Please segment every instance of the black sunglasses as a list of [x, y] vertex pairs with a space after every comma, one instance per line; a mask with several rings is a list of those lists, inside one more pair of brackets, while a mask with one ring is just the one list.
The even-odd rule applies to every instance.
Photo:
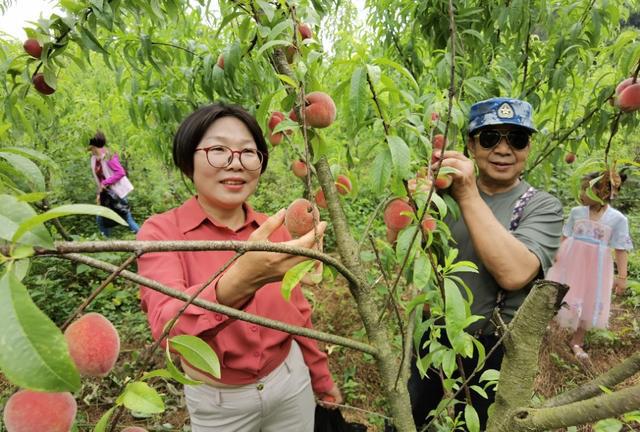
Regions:
[[490, 149], [497, 145], [503, 137], [506, 138], [508, 144], [515, 150], [523, 150], [529, 145], [530, 133], [524, 130], [512, 130], [505, 132], [498, 131], [498, 130], [489, 129], [487, 130], [482, 130], [475, 135], [478, 139], [480, 146], [485, 149]]

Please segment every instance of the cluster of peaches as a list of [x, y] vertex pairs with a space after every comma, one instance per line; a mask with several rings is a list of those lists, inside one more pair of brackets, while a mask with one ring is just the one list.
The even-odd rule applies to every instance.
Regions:
[[[3, 419], [7, 432], [68, 432], [72, 430], [77, 410], [77, 404], [72, 394], [68, 392], [44, 392], [22, 389], [12, 395], [8, 400], [4, 408]], [[68, 326], [64, 333], [70, 356], [81, 375], [88, 377], [104, 377], [111, 371], [117, 360], [120, 350], [120, 340], [117, 330], [109, 320], [99, 313], [89, 313], [82, 316]], [[126, 427], [122, 432], [146, 432], [144, 428], [134, 427]]]
[[[396, 240], [400, 231], [410, 225], [412, 221], [412, 214], [416, 213], [415, 209], [406, 198], [395, 198], [386, 205], [383, 217], [386, 227], [386, 232], [387, 240], [392, 243]], [[407, 186], [409, 191], [412, 195], [417, 193], [428, 194], [432, 185], [437, 189], [442, 190], [449, 188], [451, 186], [453, 179], [450, 174], [445, 174], [439, 173], [435, 179], [428, 169], [422, 169], [417, 173], [416, 177], [409, 180]], [[436, 166], [439, 160], [439, 156], [446, 143], [446, 138], [441, 134], [435, 134], [432, 140], [432, 150], [431, 167]], [[422, 231], [426, 234], [435, 231], [437, 224], [436, 219], [427, 214], [422, 218], [421, 225]], [[433, 115], [431, 120], [437, 120], [437, 114]]]

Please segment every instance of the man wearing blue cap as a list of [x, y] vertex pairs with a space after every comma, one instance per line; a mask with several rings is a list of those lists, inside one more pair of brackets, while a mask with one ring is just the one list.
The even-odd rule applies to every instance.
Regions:
[[[459, 151], [445, 151], [441, 166], [456, 168], [450, 192], [460, 207], [462, 218], [447, 221], [459, 251], [458, 259], [477, 263], [478, 273], [459, 273], [473, 294], [472, 313], [484, 317], [465, 329], [483, 344], [487, 353], [497, 344], [496, 325], [491, 319], [494, 309], [498, 306], [503, 322], [509, 322], [527, 295], [534, 280], [542, 277], [551, 264], [560, 243], [563, 215], [560, 201], [548, 193], [536, 190], [521, 178], [530, 149], [532, 133], [537, 132], [532, 120], [532, 108], [527, 102], [508, 98], [492, 98], [475, 104], [470, 108], [467, 147], [472, 160]], [[430, 411], [437, 407], [443, 396], [440, 377], [431, 373], [422, 379], [414, 366], [409, 384], [414, 419], [418, 428], [424, 423]], [[491, 388], [486, 399], [471, 389], [471, 401], [480, 418], [481, 429], [485, 428], [488, 408], [495, 398]], [[469, 385], [476, 385], [484, 369], [500, 369], [503, 354], [502, 347], [498, 347]], [[463, 359], [465, 377], [469, 377], [477, 365], [477, 353], [474, 359]]]

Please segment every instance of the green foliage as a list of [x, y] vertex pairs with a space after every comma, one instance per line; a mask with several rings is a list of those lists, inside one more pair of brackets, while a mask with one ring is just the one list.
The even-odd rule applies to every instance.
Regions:
[[[636, 174], [640, 144], [637, 133], [637, 113], [623, 113], [608, 103], [618, 82], [636, 72], [640, 61], [640, 31], [626, 23], [638, 0], [598, 2], [511, 0], [506, 8], [503, 2], [473, 0], [459, 3], [449, 12], [449, 1], [378, 0], [367, 2], [369, 16], [366, 25], [359, 22], [352, 2], [294, 1], [295, 18], [286, 3], [221, 1], [215, 14], [207, 1], [181, 2], [174, 0], [85, 1], [62, 0], [64, 13], [39, 20], [27, 33], [44, 45], [40, 60], [25, 55], [18, 42], [8, 41], [0, 46], [0, 73], [6, 76], [0, 87], [4, 103], [0, 108], [0, 240], [10, 251], [1, 258], [8, 282], [0, 287], [0, 295], [6, 297], [9, 316], [26, 315], [61, 347], [52, 322], [61, 323], [105, 276], [87, 267], [54, 263], [52, 258], [29, 259], [38, 247], [52, 248], [64, 228], [76, 240], [95, 239], [95, 214], [120, 219], [111, 212], [93, 205], [95, 190], [85, 151], [88, 138], [99, 128], [109, 137], [109, 145], [120, 156], [136, 189], [130, 197], [138, 221], [178, 205], [194, 192], [191, 184], [171, 167], [171, 141], [178, 124], [192, 109], [215, 100], [241, 104], [264, 126], [271, 111], [287, 112], [300, 104], [299, 90], [329, 92], [339, 109], [336, 123], [329, 129], [303, 132], [297, 124], [286, 120], [280, 127], [294, 130], [278, 147], [271, 147], [269, 166], [251, 203], [257, 210], [271, 215], [302, 195], [311, 198], [319, 186], [315, 177], [301, 183], [288, 169], [292, 160], [299, 158], [314, 162], [325, 156], [334, 176], [348, 174], [354, 186], [351, 194], [339, 197], [353, 236], [359, 243], [369, 282], [385, 305], [389, 297], [408, 310], [430, 305], [431, 317], [417, 319], [416, 340], [430, 327], [429, 355], [417, 362], [422, 371], [433, 366], [443, 368], [450, 389], [461, 382], [454, 377], [457, 356], [469, 356], [482, 347], [463, 330], [476, 319], [470, 312], [471, 295], [456, 273], [475, 270], [473, 264], [456, 262], [457, 255], [443, 218], [460, 213], [448, 195], [414, 196], [416, 208], [411, 225], [400, 233], [395, 246], [383, 240], [382, 208], [389, 195], [407, 197], [406, 182], [431, 160], [433, 134], [447, 132], [448, 149], [464, 149], [466, 114], [471, 103], [493, 96], [521, 97], [532, 103], [539, 132], [535, 137], [527, 173], [528, 181], [559, 196], [568, 207], [574, 203], [581, 174], [617, 161]], [[143, 328], [142, 319], [134, 317], [138, 302], [133, 285], [116, 280], [90, 306]], [[132, 409], [154, 413], [164, 408], [158, 395], [146, 383], [132, 382], [117, 402]], [[630, 216], [638, 205], [633, 176], [619, 198], [620, 207]], [[298, 52], [287, 74], [274, 71], [274, 65], [289, 46]], [[445, 420], [453, 429], [463, 421], [469, 430], [478, 430], [476, 413], [467, 406], [462, 418]], [[30, 81], [37, 71], [56, 92], [47, 98], [37, 93]], [[357, 400], [359, 389], [352, 370], [342, 387], [348, 400]], [[426, 234], [417, 229], [423, 214], [438, 218], [436, 232]], [[313, 25], [313, 38], [302, 41], [296, 31], [296, 20]], [[630, 279], [640, 280], [640, 257], [636, 251], [630, 255]], [[336, 251], [336, 235], [330, 226], [324, 241], [326, 251]], [[172, 346], [182, 353], [200, 351], [174, 337]], [[632, 282], [627, 302], [638, 308], [640, 293]], [[169, 358], [167, 370], [156, 375], [183, 379]], [[5, 374], [16, 383], [29, 385], [21, 371]], [[577, 153], [577, 163], [570, 166], [562, 163], [566, 152]], [[202, 360], [214, 376], [220, 370], [216, 360]], [[99, 257], [115, 264], [123, 257], [106, 253]], [[451, 349], [437, 342], [443, 331], [452, 343]], [[289, 283], [282, 286], [289, 290], [302, 276], [302, 271]], [[632, 219], [632, 235], [638, 237], [637, 219]], [[0, 0], [0, 13], [12, 2]], [[108, 412], [95, 430], [104, 429]], [[449, 13], [455, 18], [455, 28], [450, 28]]]

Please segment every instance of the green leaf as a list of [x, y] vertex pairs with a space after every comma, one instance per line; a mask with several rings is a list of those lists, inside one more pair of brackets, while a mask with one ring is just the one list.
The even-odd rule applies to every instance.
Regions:
[[291, 42], [287, 40], [273, 40], [266, 43], [258, 50], [257, 55], [261, 55], [263, 53], [267, 50], [276, 46], [287, 46], [291, 44]]
[[281, 292], [283, 297], [288, 301], [290, 300], [291, 292], [308, 272], [312, 269], [315, 264], [315, 260], [306, 260], [296, 265], [286, 272], [283, 278], [281, 286]]
[[78, 30], [84, 44], [88, 48], [99, 53], [104, 54], [109, 54], [100, 43], [97, 39], [92, 32], [90, 32], [87, 28], [80, 26], [76, 26], [77, 31]]
[[352, 121], [350, 125], [356, 132], [363, 121], [363, 120], [367, 110], [368, 103], [366, 91], [367, 87], [366, 70], [364, 66], [360, 66], [355, 69], [351, 77], [351, 83], [349, 97], [349, 102], [350, 114]]
[[163, 412], [165, 408], [161, 397], [157, 392], [157, 391], [144, 382], [137, 381], [127, 384], [123, 393], [117, 398], [117, 403], [123, 405], [130, 410], [145, 413], [154, 414]]
[[405, 179], [410, 177], [410, 152], [409, 148], [405, 142], [401, 137], [393, 135], [387, 135], [387, 139], [395, 173], [401, 179]]
[[34, 192], [41, 192], [45, 190], [45, 182], [43, 174], [35, 163], [26, 157], [16, 154], [2, 151], [4, 152], [0, 152], [0, 157], [4, 159], [19, 173], [24, 176]]
[[276, 77], [293, 88], [297, 90], [299, 86], [297, 81], [287, 75], [281, 74], [276, 74]]
[[109, 422], [109, 420], [115, 409], [115, 407], [112, 407], [106, 412], [102, 415], [100, 419], [96, 424], [94, 428], [93, 432], [106, 432]]
[[479, 379], [479, 382], [487, 381], [491, 382], [495, 382], [499, 380], [500, 374], [501, 373], [497, 370], [493, 369], [486, 369], [482, 374]]
[[466, 426], [466, 430], [470, 432], [478, 432], [480, 429], [479, 417], [474, 407], [470, 404], [465, 404], [464, 417]]
[[422, 249], [420, 249], [416, 257], [414, 262], [413, 281], [414, 285], [420, 290], [428, 286], [432, 275], [432, 270], [431, 265], [427, 257]]
[[60, 330], [33, 302], [26, 288], [18, 279], [10, 269], [0, 278], [0, 326], [2, 333], [0, 340], [0, 368], [9, 381], [20, 387], [38, 391], [62, 392], [66, 391], [75, 392], [80, 388], [80, 377], [69, 355], [66, 342]]
[[145, 372], [141, 378], [141, 380], [145, 381], [150, 379], [153, 378], [158, 377], [167, 379], [171, 379], [172, 377], [171, 373], [166, 369], [156, 369], [156, 370]]
[[221, 377], [220, 365], [218, 357], [214, 350], [205, 342], [199, 337], [188, 335], [179, 335], [171, 338], [169, 341], [170, 346], [183, 356], [188, 363], [194, 367], [217, 378]]
[[614, 418], [608, 418], [610, 419], [599, 420], [594, 426], [594, 432], [617, 432], [621, 431], [624, 425], [622, 422]]
[[375, 193], [379, 194], [385, 191], [386, 187], [391, 177], [392, 169], [392, 165], [391, 154], [387, 147], [379, 151], [374, 160], [371, 174], [372, 180], [372, 188]]
[[167, 366], [167, 370], [172, 378], [184, 385], [197, 385], [202, 384], [202, 382], [195, 380], [190, 379], [189, 377], [184, 374], [176, 367], [171, 358], [171, 353], [169, 347], [167, 343], [165, 351], [165, 358]]
[[[23, 222], [37, 216], [36, 212], [27, 203], [19, 201], [16, 197], [9, 195], [4, 195], [0, 194], [0, 239], [11, 241], [13, 237]], [[53, 241], [49, 233], [43, 225], [35, 226], [29, 232], [25, 234], [21, 243], [33, 246], [46, 244], [47, 245], [52, 245]]]
[[401, 65], [386, 58], [379, 58], [374, 61], [375, 64], [387, 65], [395, 69], [407, 79], [417, 93], [420, 91], [420, 87], [409, 71]]
[[485, 390], [481, 387], [477, 385], [473, 385], [469, 387], [469, 388], [474, 391], [482, 397], [486, 399], [488, 399], [488, 395]]
[[453, 281], [446, 277], [444, 282], [445, 300], [445, 310], [446, 332], [449, 339], [453, 341], [456, 337], [464, 328], [467, 315], [465, 301], [457, 285]]
[[[92, 215], [101, 216], [115, 221], [126, 226], [127, 224], [119, 215], [112, 210], [106, 207], [88, 204], [71, 204], [57, 207], [39, 215], [30, 218], [21, 223], [18, 229], [13, 236], [12, 241], [17, 242], [26, 232], [30, 231], [35, 227], [49, 220], [70, 215]], [[47, 248], [53, 248], [53, 242], [43, 243], [37, 245]]]
[[270, 3], [264, 0], [258, 0], [256, 1], [260, 8], [264, 13], [269, 21], [273, 20], [276, 11], [274, 6]]

